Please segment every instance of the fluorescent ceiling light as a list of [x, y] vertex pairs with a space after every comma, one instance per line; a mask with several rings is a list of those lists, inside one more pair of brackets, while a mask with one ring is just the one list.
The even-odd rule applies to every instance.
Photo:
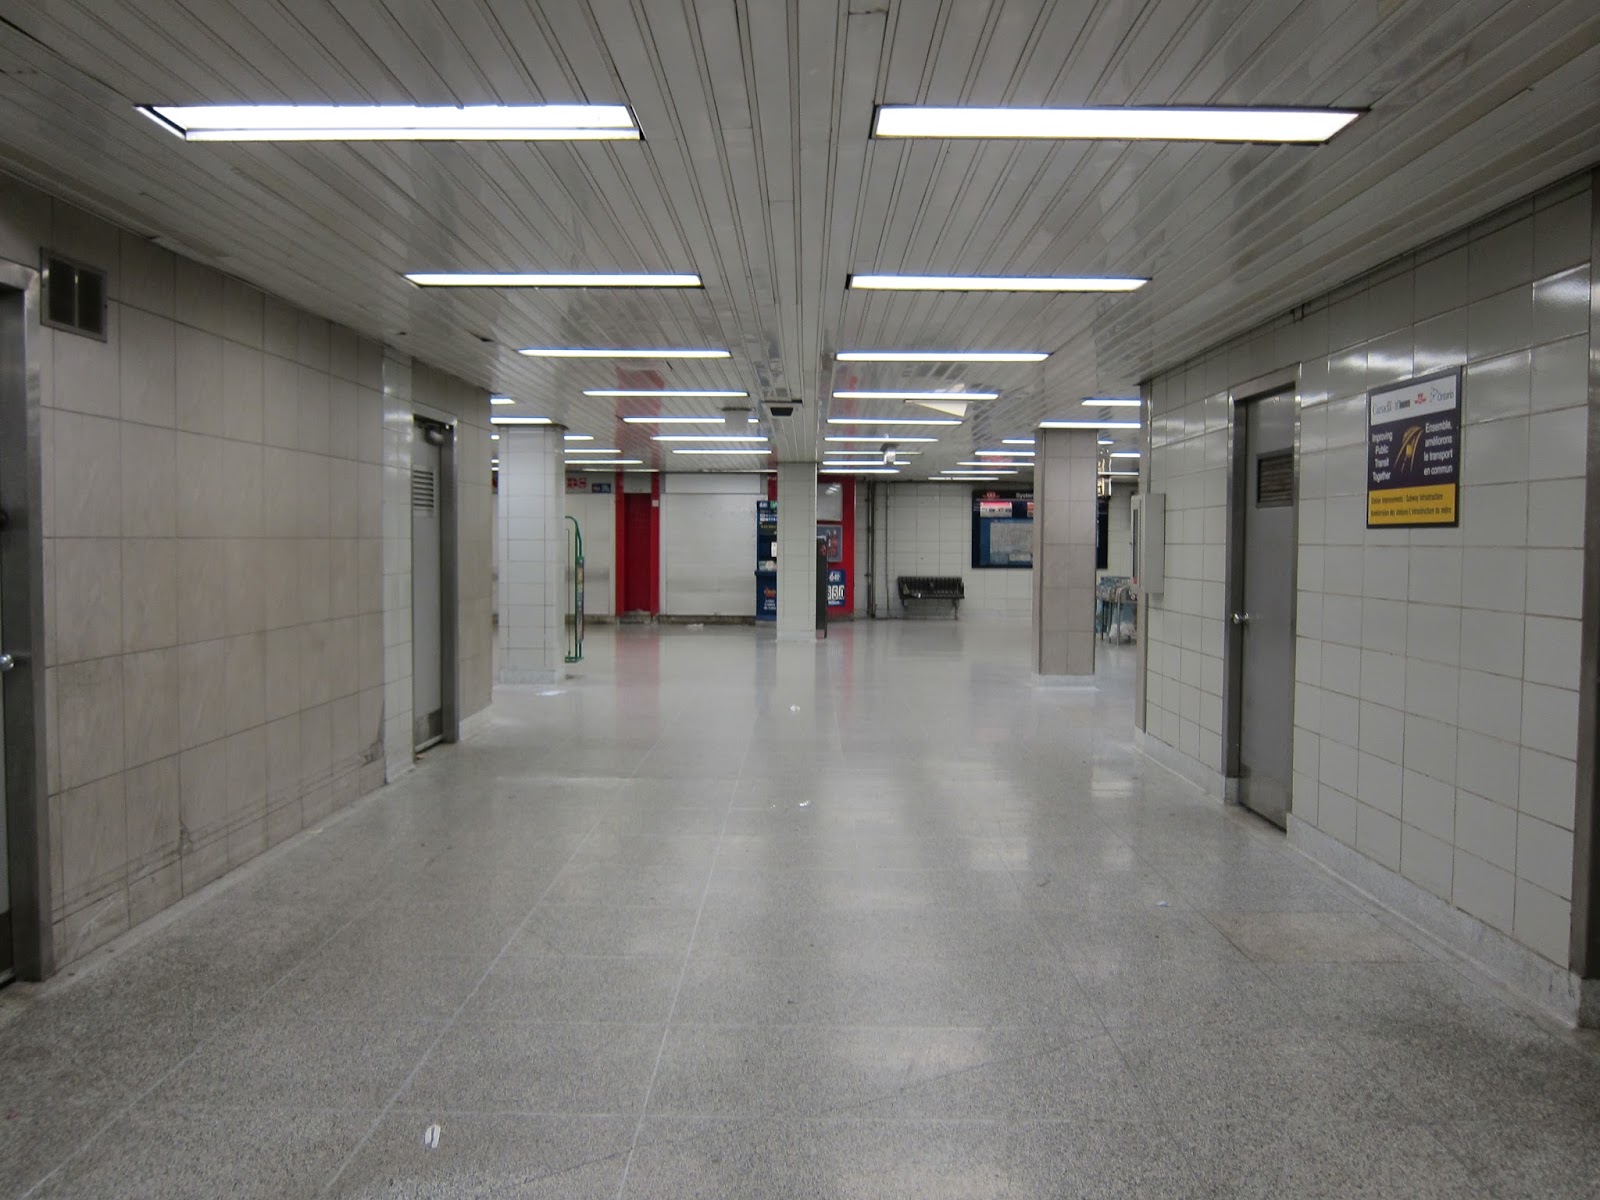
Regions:
[[585, 446], [571, 448], [564, 452], [569, 455], [608, 455], [623, 453], [619, 448], [593, 448]]
[[741, 398], [749, 396], [746, 391], [738, 390], [650, 389], [585, 389], [583, 395], [591, 397], [634, 398]]
[[990, 392], [949, 392], [881, 390], [883, 391], [836, 391], [831, 394], [836, 399], [894, 399], [918, 401], [942, 400], [955, 401], [980, 400], [992, 400], [998, 398], [998, 393]]
[[491, 425], [540, 425], [547, 426], [553, 423], [549, 417], [521, 417], [507, 416], [503, 417], [491, 416]]
[[721, 425], [726, 423], [724, 417], [660, 416], [627, 416], [623, 418], [624, 423], [644, 425], [653, 424], [688, 424]]
[[1100, 436], [1096, 438], [1099, 445], [1113, 445], [1116, 440], [1108, 436]]
[[942, 476], [953, 479], [994, 478], [1005, 476], [1015, 475], [1019, 472], [1012, 470], [996, 470], [985, 473], [981, 472], [954, 470], [946, 470], [941, 472]]
[[584, 442], [596, 440], [593, 435], [570, 433], [564, 434], [564, 441], [569, 442]]
[[934, 291], [1086, 292], [1131, 292], [1145, 285], [1149, 280], [1141, 277], [1080, 277], [1002, 276], [933, 276], [852, 274], [848, 280], [848, 287], [856, 289]]
[[1002, 460], [964, 460], [957, 463], [958, 467], [971, 468], [982, 468], [990, 471], [1005, 468], [1011, 468], [1004, 473], [1014, 473], [1018, 470], [1034, 469], [1034, 464], [1030, 462], [1018, 462]]
[[520, 354], [531, 357], [551, 358], [606, 359], [725, 359], [731, 357], [730, 352], [723, 349], [688, 349], [553, 347], [533, 347], [519, 350]]
[[1218, 142], [1323, 143], [1362, 114], [1356, 110], [1229, 107], [951, 108], [888, 105], [879, 107], [873, 134], [883, 138], [942, 138], [1201, 141]]
[[513, 405], [517, 402], [512, 398], [505, 395], [491, 395], [489, 399], [491, 405], [498, 406], [509, 405]]
[[846, 351], [835, 354], [836, 361], [887, 362], [982, 362], [1005, 363], [1032, 363], [1042, 361], [1049, 357], [1048, 352], [983, 352], [891, 351]]
[[1036, 439], [1032, 438], [1006, 438], [1001, 440], [1003, 445], [1019, 445], [1032, 446], [1036, 444]]
[[414, 272], [404, 275], [407, 280], [420, 287], [511, 288], [697, 288], [703, 286], [698, 274], [602, 273], [484, 273]]
[[644, 460], [634, 459], [594, 460], [568, 459], [564, 461], [564, 465], [608, 470], [613, 467], [625, 465], [642, 465]]
[[1113, 451], [1109, 453], [1109, 458], [1141, 458], [1141, 451], [1130, 450], [1128, 451]]
[[954, 427], [963, 424], [959, 419], [947, 418], [903, 418], [893, 419], [837, 417], [828, 419], [828, 424], [845, 426], [924, 427]]
[[958, 475], [942, 475], [929, 477], [928, 482], [959, 482], [982, 481], [994, 481], [999, 479], [1000, 475], [986, 474], [965, 473]]
[[500, 434], [496, 433], [492, 433], [490, 436], [490, 441], [496, 441], [500, 440]]
[[247, 104], [243, 105], [139, 106], [139, 111], [187, 141], [521, 140], [639, 140], [641, 135], [631, 112], [626, 105], [489, 105], [467, 106]]
[[981, 458], [985, 456], [1011, 458], [1034, 457], [1036, 452], [1031, 450], [977, 450], [973, 453]]
[[499, 465], [499, 458], [491, 458], [491, 465], [495, 466]]
[[769, 448], [761, 447], [750, 447], [748, 448], [674, 448], [673, 453], [681, 455], [741, 455], [746, 456], [763, 455], [769, 455], [774, 452]]
[[1099, 473], [1103, 476], [1111, 478], [1138, 478], [1140, 472], [1134, 471], [1107, 471]]
[[937, 442], [938, 438], [917, 436], [909, 437], [894, 435], [881, 435], [877, 436], [828, 436], [824, 440], [829, 443], [870, 443], [881, 444], [887, 441], [894, 443], [932, 443]]
[[1041, 429], [1073, 429], [1088, 430], [1111, 429], [1136, 429], [1140, 427], [1139, 421], [1092, 420], [1049, 420], [1038, 423]]
[[887, 467], [861, 467], [837, 466], [823, 463], [821, 470], [827, 473], [838, 474], [871, 475], [879, 476], [896, 475], [900, 473], [898, 469]]
[[754, 425], [759, 425], [760, 421], [760, 418], [753, 416], [747, 417], [747, 424]]
[[1082, 405], [1088, 407], [1106, 408], [1127, 407], [1136, 408], [1142, 406], [1142, 399], [1135, 397], [1089, 397], [1082, 400]]
[[697, 443], [765, 443], [769, 439], [763, 435], [654, 435], [651, 440], [658, 442]]

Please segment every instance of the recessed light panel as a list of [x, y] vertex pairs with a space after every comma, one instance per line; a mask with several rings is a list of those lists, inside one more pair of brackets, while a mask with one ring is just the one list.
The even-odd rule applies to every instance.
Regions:
[[642, 425], [722, 425], [726, 423], [725, 418], [720, 417], [666, 416], [627, 416], [622, 418], [624, 423]]
[[877, 390], [879, 391], [836, 391], [831, 394], [836, 399], [892, 399], [918, 401], [949, 401], [992, 400], [998, 398], [998, 393], [990, 392], [951, 392]]
[[511, 397], [506, 395], [491, 395], [489, 399], [490, 404], [494, 406], [506, 406], [513, 405], [517, 402]]
[[1035, 438], [1006, 438], [1001, 440], [1003, 445], [1032, 446], [1036, 444]]
[[1142, 400], [1137, 397], [1089, 397], [1082, 401], [1082, 406], [1101, 408], [1139, 408], [1142, 404]]
[[524, 356], [540, 358], [607, 359], [725, 359], [731, 357], [730, 352], [724, 349], [710, 349], [668, 348], [664, 349], [642, 348], [539, 347], [518, 350]]
[[1032, 450], [975, 450], [974, 454], [979, 457], [1013, 458], [1034, 457], [1036, 452]]
[[880, 106], [873, 134], [883, 138], [944, 138], [1254, 142], [1318, 144], [1326, 141], [1361, 115], [1358, 110], [1249, 108], [1243, 107], [945, 108], [914, 106]]
[[508, 140], [639, 140], [641, 135], [631, 112], [626, 105], [421, 106], [401, 105], [264, 105], [140, 106], [139, 111], [187, 141]]
[[844, 351], [835, 355], [837, 361], [884, 362], [942, 362], [1033, 363], [1042, 361], [1049, 357], [1048, 352], [949, 352], [927, 351]]
[[546, 417], [491, 416], [491, 425], [536, 425], [547, 426], [553, 424], [552, 420]]
[[682, 455], [733, 455], [752, 456], [759, 455], [764, 456], [774, 453], [771, 449], [763, 447], [750, 447], [748, 448], [675, 448], [672, 453]]
[[674, 434], [670, 435], [653, 435], [652, 440], [658, 442], [726, 444], [724, 443], [764, 443], [769, 440], [763, 435], [701, 435]]
[[739, 390], [700, 390], [678, 389], [646, 390], [628, 389], [585, 389], [582, 394], [591, 397], [629, 398], [741, 398], [749, 396], [747, 392]]
[[873, 436], [829, 436], [824, 439], [827, 443], [872, 443], [881, 444], [887, 442], [891, 442], [895, 444], [908, 443], [935, 443], [938, 439], [933, 437], [889, 435]]
[[1039, 427], [1043, 429], [1089, 430], [1110, 429], [1139, 429], [1141, 424], [1136, 421], [1096, 420], [1048, 420], [1039, 422]]
[[963, 424], [960, 420], [952, 418], [904, 418], [894, 419], [835, 417], [828, 420], [829, 425], [891, 427], [954, 427]]
[[698, 274], [556, 273], [439, 273], [417, 272], [405, 274], [405, 279], [421, 287], [502, 288], [697, 288], [703, 286]]
[[1137, 277], [1099, 277], [1077, 276], [1052, 277], [1032, 276], [1004, 276], [874, 275], [852, 274], [847, 282], [852, 289], [931, 291], [1071, 292], [1131, 292], [1145, 285], [1149, 279]]

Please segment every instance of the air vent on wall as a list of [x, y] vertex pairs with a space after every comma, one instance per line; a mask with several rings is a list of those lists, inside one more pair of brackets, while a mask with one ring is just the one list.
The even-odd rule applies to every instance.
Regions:
[[1258, 455], [1256, 462], [1256, 507], [1291, 507], [1294, 502], [1293, 489], [1294, 479], [1292, 450]]
[[107, 341], [107, 293], [105, 272], [46, 250], [42, 255], [41, 304], [41, 322], [51, 327]]
[[434, 471], [414, 467], [411, 475], [412, 511], [433, 513], [436, 503], [436, 483]]

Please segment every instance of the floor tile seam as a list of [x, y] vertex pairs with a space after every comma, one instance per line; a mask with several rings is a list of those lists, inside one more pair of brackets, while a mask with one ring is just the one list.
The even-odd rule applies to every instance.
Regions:
[[695, 943], [704, 917], [718, 858], [731, 816], [740, 781], [754, 745], [754, 736], [746, 741], [737, 774], [728, 790], [728, 797], [711, 862], [708, 866], [688, 944], [685, 949], [679, 975], [667, 1013], [667, 1018], [640, 1105], [633, 1136], [618, 1186], [617, 1200], [623, 1200], [634, 1160], [648, 1115], [650, 1102], [656, 1085], [671, 1033], [673, 1017], [677, 1010], [690, 967]]
[[[573, 860], [569, 857], [567, 863], [553, 873], [544, 893], [531, 906], [524, 918], [495, 956], [483, 970], [471, 990], [454, 1011], [390, 1097], [366, 1132], [332, 1173], [321, 1190], [322, 1195], [330, 1195], [344, 1173], [370, 1141], [437, 1048], [455, 1025], [461, 1014], [471, 1002], [510, 947], [521, 934], [545, 897], [555, 886], [565, 868]], [[597, 817], [573, 851], [573, 855], [600, 824]]]
[[[224, 1019], [219, 1026], [173, 1063], [144, 1089], [119, 1106], [69, 1154], [19, 1196], [18, 1200], [26, 1200], [73, 1162], [117, 1124], [124, 1120], [153, 1094], [200, 1054], [258, 1013], [264, 1004], [288, 982], [299, 963], [319, 954], [357, 923], [379, 907], [388, 894], [402, 885], [400, 880], [377, 891], [371, 899], [302, 956], [237, 1013]], [[222, 892], [211, 899], [215, 900], [228, 893]], [[352, 814], [353, 807], [344, 811]]]

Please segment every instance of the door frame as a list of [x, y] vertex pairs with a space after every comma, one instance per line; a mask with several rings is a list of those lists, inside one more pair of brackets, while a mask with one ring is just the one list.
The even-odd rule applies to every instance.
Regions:
[[7, 835], [14, 975], [21, 980], [42, 980], [54, 972], [49, 823], [48, 819], [46, 662], [43, 653], [45, 618], [43, 587], [43, 462], [40, 369], [39, 273], [17, 264], [0, 262], [0, 506], [8, 516], [0, 534], [0, 601], [5, 616], [5, 650], [26, 658], [3, 677], [5, 766], [4, 800]]
[[1243, 679], [1243, 628], [1232, 624], [1231, 614], [1242, 611], [1244, 602], [1245, 533], [1250, 477], [1247, 458], [1247, 423], [1245, 405], [1289, 392], [1294, 396], [1293, 466], [1295, 561], [1290, 564], [1290, 587], [1295, 599], [1290, 618], [1290, 671], [1295, 672], [1297, 642], [1299, 525], [1301, 506], [1299, 489], [1302, 427], [1299, 365], [1266, 374], [1231, 387], [1228, 394], [1228, 496], [1227, 555], [1224, 590], [1226, 607], [1222, 615], [1224, 635], [1224, 788], [1227, 803], [1240, 803]]
[[[444, 440], [440, 446], [440, 467], [437, 492], [440, 529], [440, 578], [441, 742], [452, 743], [460, 741], [459, 670], [459, 474], [458, 463], [459, 429], [457, 416], [414, 402], [412, 417], [413, 437], [417, 432], [419, 420], [444, 427]], [[414, 632], [411, 651], [415, 654]]]

